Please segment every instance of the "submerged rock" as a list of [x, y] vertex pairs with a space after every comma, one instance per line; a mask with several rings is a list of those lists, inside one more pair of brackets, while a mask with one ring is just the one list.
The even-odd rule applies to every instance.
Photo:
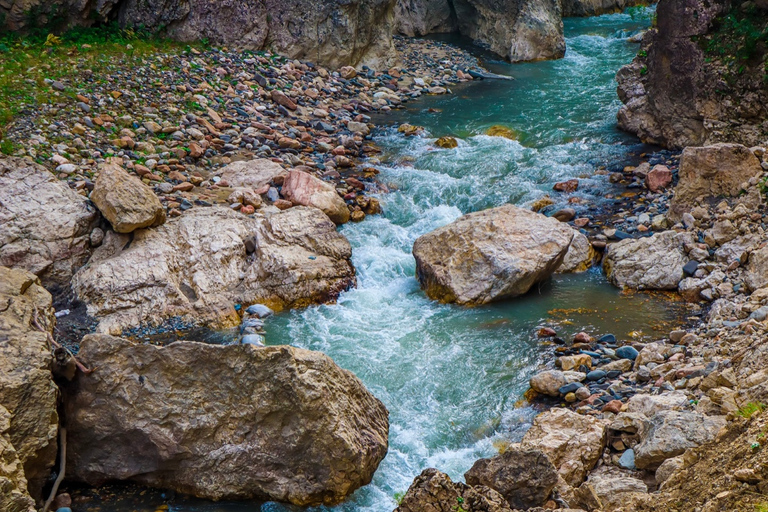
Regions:
[[572, 228], [546, 216], [510, 205], [464, 215], [452, 223], [422, 236], [414, 243], [413, 252], [417, 266], [417, 275], [422, 287], [430, 298], [444, 302], [454, 302], [466, 305], [482, 304], [524, 294], [535, 284], [549, 277], [561, 264], [574, 236]]
[[524, 449], [517, 445], [511, 445], [503, 454], [490, 458], [479, 459], [464, 476], [467, 484], [472, 486], [483, 485], [499, 492], [514, 509], [525, 509], [543, 506], [558, 481], [558, 473], [543, 451], [538, 450]]
[[[168, 318], [180, 315], [190, 321], [215, 326], [237, 326], [241, 320], [233, 305], [262, 303], [273, 308], [297, 307], [334, 300], [340, 292], [355, 284], [355, 272], [350, 262], [351, 248], [346, 238], [337, 232], [334, 224], [319, 209], [298, 207], [268, 216], [245, 216], [223, 207], [212, 207], [191, 210], [159, 227], [135, 232], [129, 244], [128, 236], [112, 234], [96, 252], [90, 262], [75, 275], [72, 286], [78, 297], [87, 304], [89, 313], [100, 321], [99, 331], [115, 334], [143, 323], [159, 323]], [[254, 253], [248, 251], [248, 244], [253, 244]]]
[[512, 512], [511, 507], [500, 493], [484, 485], [470, 486], [460, 482], [452, 482], [449, 476], [433, 468], [428, 468], [416, 477], [394, 512], [424, 512], [428, 511], [441, 512], [456, 512], [460, 506], [462, 510], [488, 512]]
[[693, 239], [691, 233], [678, 233], [674, 231], [667, 231], [643, 238], [623, 240], [608, 247], [603, 260], [603, 268], [610, 282], [621, 288], [674, 290], [685, 276], [683, 268], [688, 261], [684, 248], [685, 244], [693, 243]]
[[[0, 408], [8, 413], [8, 428], [2, 427], [4, 414], [0, 414], [0, 435], [7, 436], [12, 448], [0, 440], [6, 447], [0, 452], [9, 458], [0, 460], [0, 482], [4, 476], [14, 482], [16, 491], [23, 494], [22, 487], [27, 487], [32, 497], [40, 499], [43, 486], [56, 459], [58, 423], [57, 404], [58, 389], [53, 381], [50, 366], [52, 361], [51, 350], [46, 332], [41, 332], [33, 325], [35, 320], [49, 333], [53, 331], [55, 320], [51, 295], [42, 287], [38, 278], [29, 272], [0, 267], [0, 361]], [[13, 468], [16, 457], [23, 466], [23, 472]], [[18, 495], [12, 490], [11, 497]], [[20, 481], [23, 476], [27, 482]]]
[[373, 396], [353, 374], [338, 367], [331, 359], [320, 353], [284, 346], [258, 348], [247, 345], [212, 345], [193, 342], [177, 342], [163, 348], [102, 335], [89, 335], [83, 339], [79, 355], [83, 362], [99, 369], [90, 375], [79, 375], [66, 391], [66, 406], [68, 426], [67, 475], [95, 486], [111, 480], [130, 480], [214, 500], [257, 498], [287, 502], [302, 506], [338, 503], [369, 481], [387, 451], [388, 413], [383, 404]]
[[129, 233], [141, 228], [158, 226], [165, 222], [166, 218], [165, 210], [154, 192], [137, 178], [115, 164], [105, 164], [100, 171], [90, 198], [102, 214], [110, 223], [115, 231], [119, 233]]
[[51, 288], [67, 288], [72, 275], [88, 260], [91, 253], [90, 237], [99, 219], [99, 214], [86, 198], [77, 194], [43, 167], [20, 158], [1, 158], [0, 163], [0, 252], [0, 265], [24, 269], [40, 277], [44, 286]]

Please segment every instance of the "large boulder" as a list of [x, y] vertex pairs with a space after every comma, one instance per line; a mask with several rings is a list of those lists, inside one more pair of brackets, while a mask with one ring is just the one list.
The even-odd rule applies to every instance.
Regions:
[[8, 0], [0, 3], [0, 28], [19, 30], [34, 28], [30, 23], [44, 26], [53, 21], [80, 26], [116, 19], [121, 26], [142, 27], [152, 31], [162, 31], [166, 35], [181, 41], [209, 40], [216, 44], [241, 47], [253, 50], [271, 49], [290, 58], [303, 59], [334, 68], [346, 65], [367, 65], [379, 69], [395, 62], [396, 55], [392, 39], [395, 0], [331, 0], [320, 2], [300, 0], [100, 0], [96, 3], [77, 0]]
[[521, 444], [521, 448], [539, 450], [545, 453], [565, 482], [574, 487], [578, 487], [583, 481], [602, 455], [606, 441], [606, 421], [589, 416], [584, 416], [567, 409], [552, 409], [537, 416], [532, 426], [525, 434]]
[[686, 449], [696, 447], [715, 439], [718, 432], [726, 423], [725, 418], [716, 416], [706, 416], [702, 414], [690, 411], [663, 411], [651, 418], [651, 426], [641, 443], [635, 447], [635, 465], [641, 469], [655, 469], [667, 459], [682, 454]]
[[[57, 404], [58, 388], [54, 383], [50, 372], [51, 350], [47, 336], [53, 331], [55, 320], [51, 296], [41, 285], [37, 277], [26, 271], [0, 267], [0, 364], [0, 408], [8, 411], [9, 429], [0, 428], [8, 437], [22, 465], [30, 494], [40, 499], [43, 485], [56, 459], [58, 423]], [[39, 331], [34, 325], [35, 321], [48, 332]]]
[[510, 205], [464, 215], [452, 223], [422, 236], [415, 241], [413, 248], [419, 282], [429, 297], [442, 302], [454, 302], [466, 305], [482, 304], [524, 294], [536, 283], [548, 278], [561, 264], [574, 236], [572, 228], [546, 216]]
[[623, 240], [608, 247], [603, 259], [603, 268], [608, 278], [614, 285], [623, 289], [644, 289], [675, 290], [684, 276], [683, 266], [688, 262], [684, 248], [685, 244], [689, 244], [693, 241], [691, 233], [678, 233], [674, 231], [666, 231], [649, 237]]
[[0, 510], [7, 512], [32, 512], [36, 510], [34, 501], [27, 492], [27, 483], [23, 466], [14, 447], [11, 442], [9, 433], [11, 429], [11, 415], [5, 407], [0, 406]]
[[239, 324], [239, 317], [233, 306], [238, 304], [264, 303], [276, 310], [335, 300], [339, 293], [355, 285], [355, 272], [350, 262], [351, 246], [325, 214], [314, 208], [297, 207], [267, 216], [245, 216], [223, 207], [193, 209], [157, 228], [135, 231], [131, 242], [127, 235], [110, 234], [86, 266], [74, 276], [72, 286], [79, 298], [86, 302], [90, 314], [100, 320], [99, 331], [116, 334], [126, 328], [145, 323], [159, 323], [168, 318], [180, 316], [192, 321], [223, 327]]
[[303, 171], [297, 170], [291, 170], [285, 178], [282, 189], [282, 195], [296, 205], [308, 206], [319, 208], [333, 221], [337, 224], [342, 224], [349, 221], [350, 213], [346, 204], [336, 191], [333, 185], [325, 182]]
[[748, 260], [745, 270], [745, 282], [748, 288], [752, 291], [768, 286], [768, 247], [763, 247], [749, 253]]
[[[637, 57], [617, 74], [619, 97], [624, 104], [618, 113], [619, 127], [637, 135], [645, 142], [672, 148], [681, 148], [721, 142], [739, 142], [749, 146], [762, 144], [768, 136], [768, 128], [764, 123], [768, 110], [764, 77], [765, 46], [759, 44], [747, 50], [744, 44], [729, 45], [730, 38], [743, 36], [733, 26], [741, 26], [745, 33], [760, 34], [767, 25], [766, 6], [755, 3], [743, 10], [741, 4], [724, 0], [666, 0], [658, 3], [655, 28], [647, 32]], [[733, 15], [733, 23], [724, 22], [727, 15]], [[733, 61], [739, 61], [738, 71], [733, 69]], [[763, 11], [750, 12], [755, 6]], [[751, 54], [749, 58], [741, 58], [747, 53]]]
[[586, 271], [598, 260], [600, 256], [594, 248], [588, 238], [580, 232], [574, 230], [574, 237], [562, 262], [556, 272], [559, 273], [577, 273]]
[[680, 161], [679, 172], [679, 182], [675, 190], [673, 201], [675, 206], [688, 206], [693, 205], [698, 197], [736, 196], [741, 190], [742, 184], [749, 181], [751, 177], [759, 176], [762, 172], [760, 161], [747, 147], [737, 144], [716, 144], [711, 146], [701, 147], [686, 147], [683, 151]]
[[109, 162], [100, 169], [90, 198], [102, 214], [111, 224], [114, 230], [119, 233], [130, 233], [141, 228], [158, 226], [165, 222], [166, 218], [165, 210], [159, 199], [151, 189], [137, 178], [115, 164]]
[[499, 492], [514, 509], [527, 509], [544, 505], [558, 480], [558, 474], [555, 468], [544, 453], [540, 450], [524, 449], [517, 445], [511, 445], [504, 453], [491, 458], [478, 459], [464, 476], [466, 483], [471, 486], [484, 485]]
[[89, 335], [82, 339], [79, 358], [86, 364], [98, 369], [89, 375], [80, 374], [65, 392], [68, 429], [67, 476], [96, 486], [112, 480], [130, 480], [214, 500], [257, 498], [287, 502], [302, 506], [339, 503], [359, 487], [368, 483], [387, 451], [388, 411], [353, 374], [338, 367], [331, 359], [321, 353], [285, 346], [260, 348], [250, 345], [215, 345], [181, 341], [162, 347], [101, 335]]
[[511, 508], [502, 495], [490, 488], [483, 485], [471, 486], [458, 482], [453, 483], [449, 476], [433, 468], [428, 468], [416, 477], [401, 501], [395, 512], [455, 512], [459, 510], [485, 512], [512, 512]]
[[38, 275], [45, 286], [53, 289], [66, 288], [74, 272], [87, 261], [91, 253], [90, 236], [99, 219], [98, 213], [85, 197], [79, 195], [41, 166], [19, 158], [1, 158], [0, 163], [0, 252], [0, 265], [15, 268], [21, 268]]
[[254, 160], [234, 162], [224, 167], [219, 171], [220, 177], [226, 181], [231, 187], [242, 187], [257, 190], [269, 184], [279, 177], [286, 177], [287, 171], [278, 164], [268, 159], [254, 159]]

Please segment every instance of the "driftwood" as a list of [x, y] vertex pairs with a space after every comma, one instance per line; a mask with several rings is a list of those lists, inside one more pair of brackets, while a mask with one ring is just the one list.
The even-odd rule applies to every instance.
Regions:
[[84, 373], [89, 374], [93, 372], [93, 369], [89, 369], [78, 360], [67, 348], [56, 342], [51, 333], [42, 327], [38, 320], [38, 311], [36, 306], [33, 313], [32, 322], [33, 326], [40, 331], [46, 334], [49, 342], [54, 348], [64, 350], [69, 354], [74, 361], [78, 369]]
[[59, 432], [60, 436], [60, 465], [59, 472], [51, 490], [49, 496], [42, 509], [42, 512], [48, 512], [49, 508], [56, 496], [59, 487], [65, 476], [66, 462], [66, 427], [61, 427]]

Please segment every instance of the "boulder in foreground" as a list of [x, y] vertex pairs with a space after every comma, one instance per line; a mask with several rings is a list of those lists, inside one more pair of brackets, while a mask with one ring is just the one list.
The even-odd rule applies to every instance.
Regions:
[[510, 205], [464, 215], [454, 222], [420, 237], [414, 242], [413, 253], [416, 260], [418, 280], [429, 297], [442, 302], [453, 302], [465, 305], [477, 305], [525, 294], [534, 284], [549, 277], [562, 263], [574, 236], [573, 228], [543, 215]]
[[316, 208], [297, 207], [267, 216], [245, 216], [224, 207], [210, 207], [191, 210], [157, 228], [136, 231], [129, 244], [129, 236], [110, 233], [89, 263], [76, 274], [73, 280], [73, 289], [87, 305], [89, 313], [100, 321], [99, 331], [118, 335], [123, 329], [145, 324], [155, 324], [179, 315], [189, 321], [220, 327], [239, 325], [240, 319], [234, 308], [235, 304], [263, 303], [277, 310], [331, 301], [355, 283], [355, 272], [350, 262], [351, 246], [326, 215]]
[[79, 374], [67, 390], [66, 410], [68, 423], [67, 474], [71, 477], [97, 486], [111, 480], [130, 480], [214, 500], [258, 498], [287, 502], [302, 506], [339, 503], [362, 485], [368, 484], [388, 448], [388, 411], [352, 373], [342, 369], [322, 353], [282, 346], [259, 348], [249, 345], [212, 345], [193, 342], [178, 342], [161, 348], [103, 335], [88, 335], [82, 341], [79, 356], [84, 363], [98, 369], [90, 375]]
[[686, 257], [685, 245], [694, 242], [691, 233], [678, 233], [674, 231], [665, 231], [649, 237], [623, 240], [608, 247], [603, 260], [603, 268], [610, 282], [621, 288], [640, 289], [676, 290], [684, 275], [683, 267], [690, 260]]

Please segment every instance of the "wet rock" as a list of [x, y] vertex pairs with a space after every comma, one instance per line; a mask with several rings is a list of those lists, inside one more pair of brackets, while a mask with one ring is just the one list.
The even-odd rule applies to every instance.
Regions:
[[553, 186], [553, 190], [561, 192], [570, 193], [574, 192], [578, 189], [579, 185], [579, 179], [571, 179], [564, 182], [557, 183]]
[[[240, 319], [233, 305], [261, 303], [277, 309], [302, 306], [334, 300], [339, 293], [355, 284], [354, 270], [350, 262], [351, 250], [349, 243], [325, 214], [316, 208], [297, 207], [268, 216], [244, 216], [225, 207], [193, 209], [157, 228], [137, 231], [130, 243], [116, 235], [98, 249], [91, 261], [73, 277], [73, 289], [88, 306], [89, 313], [100, 321], [100, 332], [117, 333], [145, 322], [153, 324], [175, 316], [181, 316], [200, 323], [222, 327], [239, 325]], [[246, 243], [255, 240], [256, 258], [248, 255]]]
[[77, 194], [43, 167], [19, 158], [1, 158], [0, 163], [0, 260], [0, 265], [23, 269], [38, 275], [45, 286], [51, 288], [66, 288], [74, 272], [87, 261], [91, 252], [89, 237], [99, 218], [98, 212], [85, 198]]
[[583, 416], [567, 409], [552, 409], [537, 416], [532, 426], [522, 439], [521, 447], [525, 449], [537, 449], [543, 451], [558, 470], [559, 475], [571, 486], [577, 486], [581, 484], [602, 455], [606, 443], [605, 422], [589, 416]]
[[267, 159], [257, 159], [253, 160], [235, 162], [223, 167], [220, 171], [220, 177], [233, 187], [239, 187], [250, 188], [254, 190], [258, 190], [271, 183], [276, 179], [287, 175], [287, 171], [278, 164]]
[[551, 396], [559, 396], [562, 387], [572, 383], [584, 380], [585, 375], [579, 372], [551, 370], [536, 373], [530, 380], [530, 386], [536, 392]]
[[693, 241], [690, 233], [677, 233], [673, 231], [665, 231], [646, 238], [623, 240], [609, 246], [603, 260], [603, 267], [609, 280], [615, 285], [621, 288], [675, 290], [684, 276], [683, 266], [688, 262], [684, 249], [685, 244], [689, 244]]
[[458, 147], [458, 143], [456, 138], [444, 136], [446, 137], [441, 137], [436, 140], [435, 145], [442, 148], [450, 149]]
[[544, 453], [539, 450], [526, 450], [517, 445], [511, 445], [503, 454], [487, 459], [479, 459], [464, 476], [466, 483], [472, 486], [484, 485], [500, 493], [514, 509], [526, 509], [544, 505], [558, 480], [555, 468]]
[[452, 223], [420, 237], [414, 244], [413, 253], [417, 263], [417, 275], [421, 285], [429, 297], [444, 302], [454, 302], [465, 305], [482, 304], [520, 295], [526, 292], [536, 283], [548, 277], [560, 266], [574, 236], [571, 228], [543, 215], [509, 205], [465, 215]]
[[140, 228], [160, 226], [166, 219], [165, 210], [157, 197], [149, 187], [117, 165], [113, 164], [105, 164], [100, 171], [90, 198], [102, 214], [111, 224], [114, 230], [119, 233], [130, 233]]
[[634, 361], [637, 357], [639, 353], [633, 346], [626, 345], [616, 349], [616, 356], [620, 358]]
[[494, 490], [482, 485], [472, 487], [460, 482], [455, 483], [445, 474], [435, 469], [429, 468], [416, 477], [394, 512], [423, 512], [427, 511], [444, 512], [456, 511], [460, 506], [462, 510], [489, 512], [512, 512], [511, 508], [501, 494]]
[[283, 196], [295, 204], [320, 208], [335, 224], [342, 224], [349, 221], [350, 213], [344, 201], [337, 193], [333, 186], [303, 171], [291, 170], [285, 178], [282, 191]]
[[651, 418], [651, 426], [643, 441], [635, 448], [637, 467], [643, 469], [656, 469], [666, 459], [682, 454], [686, 449], [699, 446], [714, 439], [720, 428], [724, 426], [726, 422], [724, 417], [705, 416], [698, 413], [687, 411], [665, 411], [659, 413]]
[[561, 222], [568, 222], [574, 219], [576, 214], [575, 210], [569, 208], [565, 208], [557, 211], [551, 216]]
[[357, 488], [368, 483], [387, 450], [388, 414], [383, 404], [373, 396], [353, 374], [340, 368], [322, 353], [282, 346], [258, 348], [246, 345], [216, 345], [181, 341], [161, 348], [103, 335], [88, 335], [82, 340], [79, 358], [100, 370], [79, 378], [67, 392], [68, 448], [67, 470], [70, 477], [96, 486], [111, 480], [129, 480], [209, 499], [236, 499], [259, 498], [289, 502], [301, 506], [339, 503]]
[[[5, 444], [5, 448], [0, 453], [8, 456], [0, 466], [0, 481], [5, 477], [15, 484], [16, 493], [12, 491], [8, 498], [2, 497], [0, 501], [7, 499], [24, 503], [22, 487], [28, 489], [30, 495], [36, 499], [41, 499], [43, 486], [56, 459], [58, 423], [57, 405], [58, 389], [53, 381], [50, 366], [52, 361], [51, 350], [46, 332], [39, 331], [33, 326], [35, 315], [39, 325], [49, 333], [53, 332], [55, 321], [51, 295], [44, 289], [36, 276], [24, 270], [0, 267], [0, 376], [0, 444]], [[17, 458], [23, 467], [23, 473], [14, 465]], [[1, 425], [7, 420], [8, 428]]]

